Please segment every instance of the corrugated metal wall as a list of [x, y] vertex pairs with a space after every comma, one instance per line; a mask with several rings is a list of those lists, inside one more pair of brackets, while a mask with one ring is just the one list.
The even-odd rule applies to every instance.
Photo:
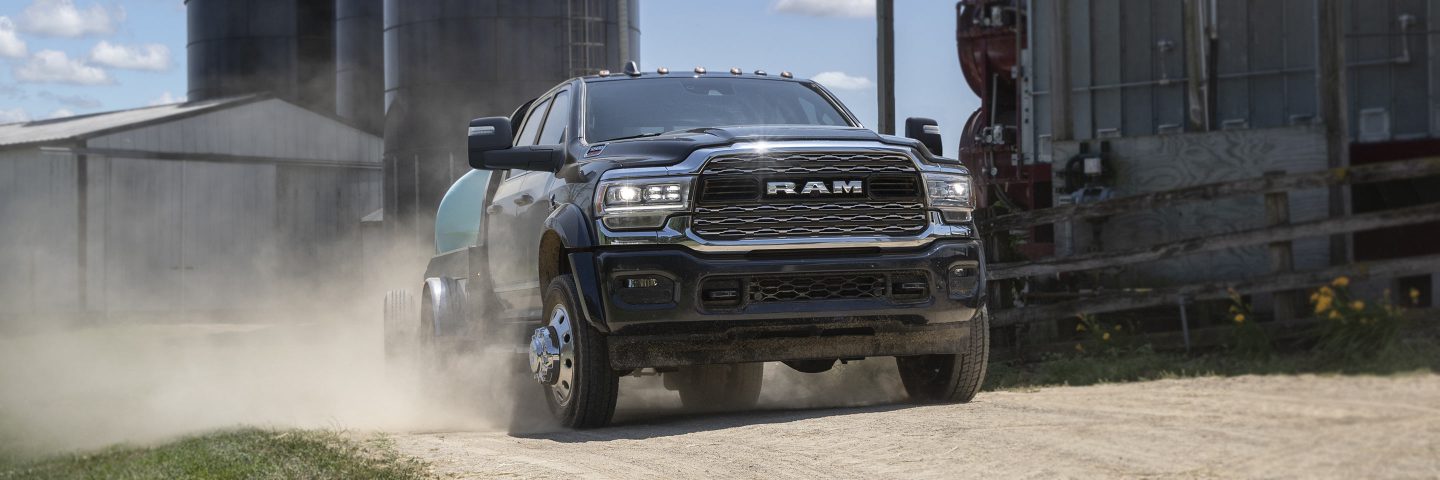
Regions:
[[[1185, 63], [1190, 40], [1186, 38], [1187, 8], [1196, 16], [1211, 16], [1204, 24], [1214, 30], [1215, 91], [1212, 130], [1283, 127], [1317, 121], [1315, 0], [1097, 0], [1064, 2], [1064, 25], [1059, 24], [1049, 3], [1038, 3], [1030, 11], [1027, 85], [1033, 110], [1025, 147], [1027, 156], [1044, 150], [1053, 131], [1051, 114], [1055, 97], [1051, 84], [1054, 55], [1065, 55], [1069, 62], [1070, 120], [1074, 139], [1113, 138], [1204, 130], [1185, 125], [1187, 109], [1198, 108], [1187, 95], [1187, 85], [1196, 74]], [[1364, 143], [1440, 136], [1440, 31], [1431, 20], [1440, 10], [1440, 0], [1349, 0], [1345, 8], [1350, 123], [1353, 139]], [[1061, 27], [1069, 30], [1063, 51], [1055, 51], [1053, 34]]]
[[84, 141], [0, 151], [0, 272], [0, 329], [14, 317], [76, 317], [121, 319], [137, 315], [149, 321], [168, 315], [188, 319], [296, 305], [295, 300], [322, 304], [349, 279], [358, 288], [361, 277], [360, 217], [380, 207], [379, 139], [292, 105], [277, 101], [255, 103], [159, 124], [138, 126]]

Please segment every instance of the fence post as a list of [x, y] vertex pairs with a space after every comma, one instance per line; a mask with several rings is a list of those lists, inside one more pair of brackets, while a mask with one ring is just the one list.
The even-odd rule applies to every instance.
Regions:
[[[1286, 191], [1265, 193], [1265, 202], [1267, 225], [1271, 227], [1287, 225], [1290, 221], [1288, 194]], [[1293, 262], [1292, 245], [1290, 241], [1269, 243], [1269, 251], [1271, 272], [1275, 274], [1290, 273], [1294, 270]], [[1296, 304], [1294, 292], [1281, 291], [1274, 293], [1273, 301], [1274, 307], [1274, 316], [1276, 320], [1290, 320], [1296, 317]], [[1270, 171], [1263, 174], [1268, 178], [1276, 178], [1285, 176], [1284, 171]]]

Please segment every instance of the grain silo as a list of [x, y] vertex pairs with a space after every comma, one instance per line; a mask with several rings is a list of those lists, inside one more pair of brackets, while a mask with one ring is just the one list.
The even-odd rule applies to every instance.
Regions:
[[439, 0], [430, 1], [384, 0], [386, 218], [392, 229], [419, 245], [429, 244], [433, 213], [449, 184], [470, 169], [466, 159], [465, 140], [467, 120], [477, 117], [510, 114], [516, 107], [569, 77], [593, 73], [601, 69], [618, 70], [626, 60], [638, 60], [638, 5], [634, 0], [499, 0], [495, 1]]
[[335, 0], [186, 0], [188, 23], [188, 99], [204, 100], [265, 92], [322, 113], [333, 113], [335, 105]]
[[336, 49], [336, 115], [373, 134], [379, 134], [383, 129], [384, 109], [383, 0], [335, 0], [336, 23], [335, 27]]

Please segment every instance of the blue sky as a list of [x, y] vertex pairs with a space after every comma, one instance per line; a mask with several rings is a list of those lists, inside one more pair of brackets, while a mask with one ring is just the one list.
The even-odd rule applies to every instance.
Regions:
[[[186, 18], [182, 0], [0, 0], [0, 123], [121, 109], [181, 100], [186, 92], [185, 53]], [[641, 55], [645, 69], [666, 66], [679, 71], [700, 65], [719, 72], [733, 67], [777, 73], [785, 70], [826, 83], [868, 126], [876, 127], [876, 105], [873, 0], [641, 0]], [[900, 0], [896, 5], [897, 125], [910, 115], [936, 118], [945, 130], [947, 153], [953, 154], [964, 121], [979, 103], [965, 85], [956, 57], [954, 34], [955, 10], [952, 0]]]

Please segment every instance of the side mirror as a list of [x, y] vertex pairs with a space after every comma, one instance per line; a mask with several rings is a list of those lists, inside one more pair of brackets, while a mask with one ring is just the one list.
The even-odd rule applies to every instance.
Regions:
[[486, 117], [470, 121], [468, 133], [469, 163], [474, 169], [497, 170], [513, 169], [557, 172], [564, 163], [565, 157], [563, 148], [559, 146], [513, 146], [513, 136], [512, 125], [509, 117]]
[[912, 117], [906, 119], [905, 126], [905, 136], [919, 141], [929, 149], [931, 153], [937, 156], [943, 155], [943, 145], [941, 133], [938, 124], [935, 120], [927, 118]]
[[485, 152], [510, 149], [513, 143], [513, 132], [509, 117], [486, 117], [474, 119], [469, 123], [468, 136], [469, 164], [476, 169], [486, 169], [483, 163], [483, 156]]

